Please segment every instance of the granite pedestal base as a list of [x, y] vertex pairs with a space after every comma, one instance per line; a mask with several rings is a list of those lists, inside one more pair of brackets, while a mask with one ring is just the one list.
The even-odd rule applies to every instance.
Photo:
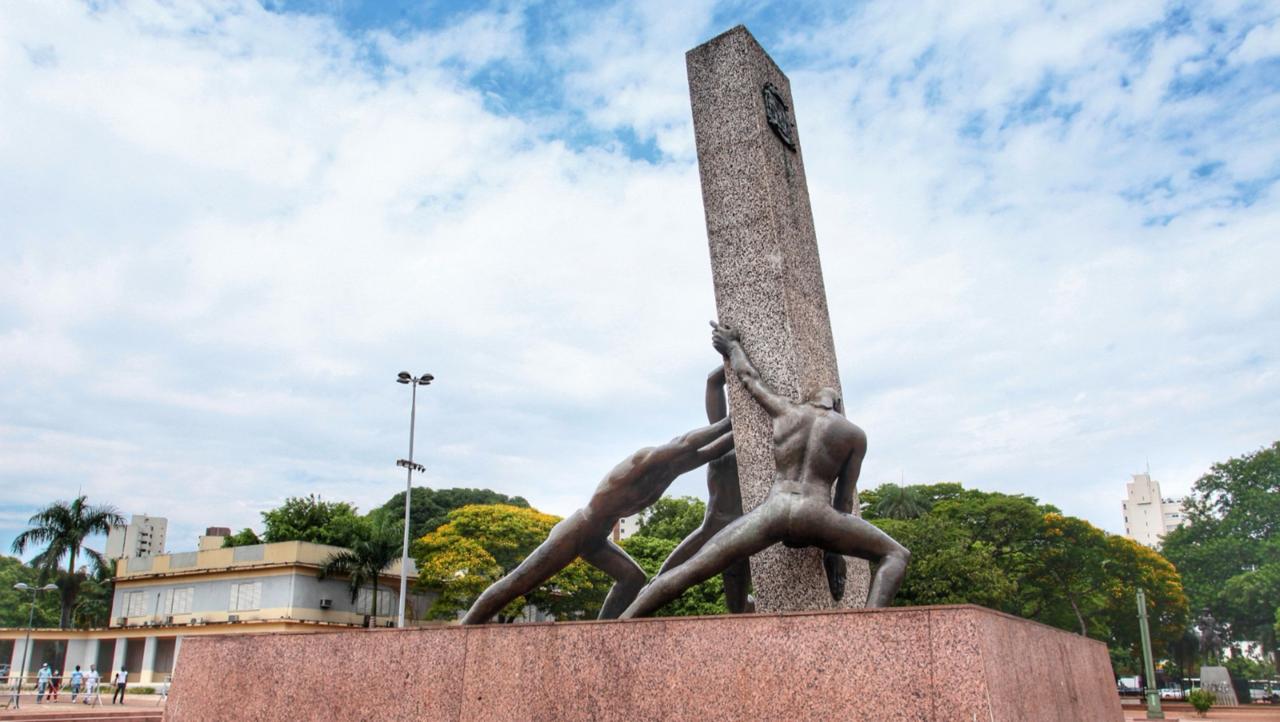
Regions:
[[192, 637], [183, 641], [165, 719], [180, 720], [804, 720], [1124, 721], [1105, 644], [974, 606], [929, 607], [594, 622], [356, 631], [343, 633]]

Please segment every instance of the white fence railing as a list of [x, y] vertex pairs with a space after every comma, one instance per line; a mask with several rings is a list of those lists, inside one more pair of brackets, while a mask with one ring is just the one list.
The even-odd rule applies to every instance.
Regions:
[[[103, 695], [115, 696], [118, 686], [102, 679], [92, 683], [87, 677], [78, 685], [74, 685], [65, 676], [56, 687], [50, 677], [42, 680], [36, 675], [17, 676], [11, 675], [2, 681], [5, 699], [5, 709], [17, 708], [25, 704], [65, 703], [84, 704], [96, 707], [104, 704]], [[151, 691], [147, 696], [155, 695], [157, 706], [166, 702], [172, 677], [168, 675], [164, 681], [151, 684], [141, 683], [128, 683], [120, 697], [137, 695], [142, 688]]]

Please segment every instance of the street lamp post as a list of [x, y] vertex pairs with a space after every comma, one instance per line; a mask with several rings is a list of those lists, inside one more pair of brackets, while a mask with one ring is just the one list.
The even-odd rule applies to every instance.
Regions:
[[406, 371], [398, 373], [397, 383], [412, 385], [411, 402], [411, 421], [408, 459], [397, 460], [397, 465], [407, 469], [407, 477], [405, 501], [404, 524], [398, 619], [397, 626], [401, 628], [405, 627], [405, 607], [407, 600], [407, 574], [410, 519], [410, 501], [412, 485], [412, 473], [416, 470], [424, 473], [426, 467], [413, 461], [416, 418], [416, 390], [418, 385], [427, 386], [435, 379], [429, 372], [416, 378]]
[[19, 582], [12, 588], [24, 592], [30, 592], [31, 596], [28, 627], [24, 643], [22, 661], [19, 669], [18, 676], [13, 695], [13, 704], [14, 708], [20, 708], [20, 695], [22, 679], [26, 672], [28, 655], [34, 622], [34, 610], [37, 593], [47, 591], [57, 591], [57, 586], [51, 583], [38, 588]]
[[1151, 642], [1148, 624], [1145, 593], [1143, 589], [1139, 588], [1136, 593], [1140, 631], [1144, 661], [1144, 669], [1145, 693], [1147, 701], [1147, 719], [1165, 719], [1161, 707], [1159, 690], [1156, 684]]

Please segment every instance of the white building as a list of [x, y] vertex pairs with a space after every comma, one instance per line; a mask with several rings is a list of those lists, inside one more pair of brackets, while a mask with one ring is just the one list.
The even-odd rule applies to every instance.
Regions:
[[[341, 575], [318, 579], [318, 571], [339, 547], [295, 541], [177, 553], [126, 557], [117, 560], [109, 627], [97, 629], [50, 629], [0, 628], [0, 667], [7, 662], [12, 674], [18, 674], [26, 660], [25, 676], [33, 676], [44, 662], [61, 671], [65, 681], [76, 664], [85, 670], [94, 663], [106, 681], [115, 670], [127, 669], [129, 683], [148, 685], [164, 681], [171, 675], [184, 638], [209, 634], [314, 633], [368, 626], [392, 627], [399, 612], [399, 558], [378, 577], [376, 596], [372, 580], [351, 599], [349, 578]], [[405, 606], [407, 623], [420, 627], [437, 595], [412, 590]], [[407, 573], [411, 591], [418, 576], [412, 558]], [[288, 670], [281, 669], [282, 680], [287, 678]]]
[[633, 515], [620, 518], [615, 525], [614, 534], [614, 541], [620, 541], [634, 535], [639, 529], [640, 525], [644, 518], [644, 511]]
[[115, 559], [150, 556], [164, 553], [167, 519], [135, 514], [127, 525], [114, 527], [109, 530], [106, 545], [106, 555], [108, 559]]
[[1127, 483], [1127, 497], [1122, 503], [1125, 527], [1125, 535], [1146, 546], [1156, 548], [1168, 532], [1186, 523], [1182, 499], [1165, 498], [1161, 495], [1159, 482], [1151, 479], [1149, 473], [1133, 474], [1133, 480]]

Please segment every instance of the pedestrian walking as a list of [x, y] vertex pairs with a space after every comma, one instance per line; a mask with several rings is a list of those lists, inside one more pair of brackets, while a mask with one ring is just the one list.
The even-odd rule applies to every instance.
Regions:
[[124, 704], [125, 693], [128, 674], [126, 669], [122, 668], [115, 675], [114, 679], [115, 689], [113, 693], [113, 704], [117, 703], [117, 697], [119, 700], [119, 704]]
[[76, 665], [69, 678], [71, 697], [71, 701], [74, 705], [76, 701], [84, 681], [84, 674], [82, 673], [80, 665]]
[[42, 703], [48, 689], [52, 675], [48, 663], [43, 663], [37, 674], [37, 704]]
[[86, 686], [85, 691], [84, 704], [89, 704], [92, 698], [96, 703], [100, 704], [99, 688], [100, 682], [100, 674], [96, 669], [96, 665], [91, 664], [90, 669], [86, 677]]
[[58, 702], [58, 696], [62, 682], [62, 674], [61, 669], [53, 669], [50, 680], [49, 701], [54, 702]]

